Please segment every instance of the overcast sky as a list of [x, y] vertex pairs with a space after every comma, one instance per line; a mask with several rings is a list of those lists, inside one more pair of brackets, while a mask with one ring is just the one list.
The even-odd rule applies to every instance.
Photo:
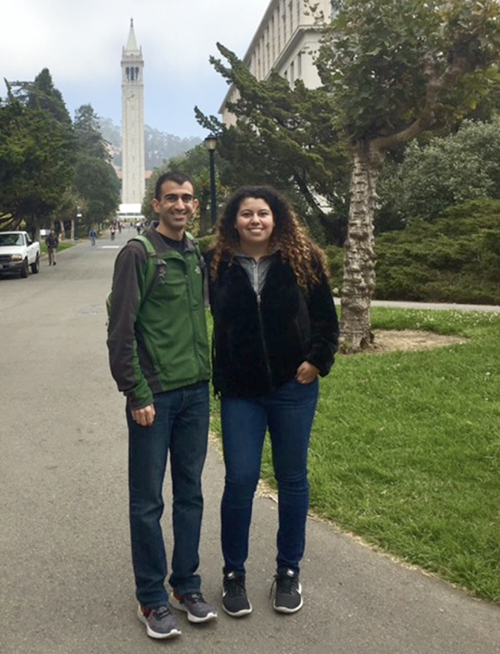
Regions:
[[6, 88], [3, 80], [33, 80], [45, 66], [50, 70], [55, 85], [61, 92], [72, 117], [76, 108], [89, 102], [99, 116], [110, 118], [117, 124], [121, 125], [121, 55], [129, 33], [130, 19], [134, 18], [134, 27], [137, 43], [141, 46], [145, 63], [145, 122], [150, 126], [181, 137], [206, 135], [195, 120], [193, 108], [196, 104], [205, 114], [217, 114], [228, 87], [209, 63], [209, 55], [218, 55], [215, 42], [220, 42], [241, 57], [245, 54], [270, 0], [86, 0], [80, 3], [69, 0], [0, 0], [1, 29], [0, 50], [0, 97], [6, 97]]

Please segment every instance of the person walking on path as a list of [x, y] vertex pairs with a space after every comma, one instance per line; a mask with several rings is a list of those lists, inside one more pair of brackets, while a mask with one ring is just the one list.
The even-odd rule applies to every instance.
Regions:
[[[111, 371], [120, 391], [126, 395], [126, 414], [129, 433], [129, 481], [131, 546], [137, 598], [139, 602], [138, 617], [146, 626], [147, 634], [153, 638], [170, 638], [181, 634], [178, 622], [170, 607], [185, 611], [190, 622], [206, 622], [217, 617], [216, 610], [203, 598], [199, 574], [199, 545], [203, 506], [201, 478], [208, 446], [210, 361], [204, 306], [203, 260], [195, 243], [186, 234], [186, 225], [198, 206], [190, 179], [185, 175], [169, 172], [160, 176], [156, 184], [153, 207], [159, 218], [144, 235], [131, 240], [119, 253], [114, 268], [107, 340]], [[169, 581], [173, 592], [169, 595], [164, 584], [167, 574], [167, 559], [160, 521], [164, 506], [162, 487], [169, 453], [172, 480], [174, 543]], [[142, 288], [149, 264], [155, 266], [154, 282], [146, 289]], [[156, 256], [149, 256], [141, 239], [149, 239]]]
[[49, 265], [56, 265], [57, 261], [56, 260], [56, 253], [59, 242], [58, 238], [55, 233], [55, 229], [51, 229], [45, 240], [45, 242], [48, 251]]
[[206, 255], [210, 272], [210, 303], [214, 320], [213, 381], [215, 392], [221, 396], [222, 439], [226, 474], [221, 509], [221, 535], [223, 559], [223, 609], [234, 618], [248, 615], [253, 609], [246, 592], [245, 579], [253, 498], [259, 478], [264, 437], [268, 428], [270, 434], [274, 469], [278, 487], [279, 525], [273, 607], [280, 613], [295, 613], [303, 604], [299, 572], [304, 551], [309, 492], [307, 473], [307, 456], [310, 434], [318, 397], [318, 375], [327, 375], [333, 363], [338, 341], [338, 320], [326, 274], [327, 266], [324, 254], [304, 233], [288, 202], [271, 187], [242, 187], [230, 198], [218, 226], [214, 249]]
[[95, 229], [93, 228], [92, 227], [89, 233], [89, 236], [91, 240], [91, 245], [95, 247], [97, 234]]

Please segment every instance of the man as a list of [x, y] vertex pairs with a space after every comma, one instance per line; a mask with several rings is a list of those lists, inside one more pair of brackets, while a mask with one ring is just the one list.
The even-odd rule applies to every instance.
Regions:
[[91, 245], [94, 246], [95, 246], [96, 242], [97, 234], [96, 230], [92, 227], [89, 233], [89, 234], [91, 241]]
[[48, 250], [49, 265], [56, 265], [56, 253], [59, 242], [54, 229], [51, 229], [45, 240], [46, 245]]
[[[209, 414], [209, 353], [203, 296], [203, 261], [192, 239], [186, 236], [186, 225], [198, 206], [191, 182], [187, 176], [175, 173], [165, 173], [157, 180], [153, 207], [160, 220], [145, 232], [155, 249], [154, 265], [158, 267], [155, 281], [145, 290], [140, 288], [150, 262], [143, 243], [133, 239], [121, 251], [115, 263], [108, 331], [108, 344], [111, 370], [118, 387], [128, 397], [126, 410], [129, 433], [129, 481], [131, 541], [139, 619], [146, 624], [147, 634], [153, 638], [170, 638], [181, 634], [179, 626], [170, 606], [187, 612], [188, 621], [203, 622], [216, 618], [216, 611], [204, 599], [200, 591], [200, 578], [196, 573], [199, 563], [198, 553], [203, 504], [201, 484], [201, 476], [207, 450]], [[160, 521], [164, 508], [162, 486], [169, 452], [172, 479], [174, 544], [169, 582], [173, 590], [170, 598], [164, 586], [167, 570], [166, 556]]]

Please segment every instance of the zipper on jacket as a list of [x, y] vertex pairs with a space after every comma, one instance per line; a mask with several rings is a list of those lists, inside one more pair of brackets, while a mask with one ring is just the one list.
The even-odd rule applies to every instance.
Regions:
[[193, 286], [193, 282], [188, 271], [189, 271], [189, 263], [183, 255], [183, 262], [186, 268], [185, 278], [186, 282], [188, 301], [188, 310], [190, 318], [193, 341], [193, 347], [198, 365], [198, 375], [201, 375], [201, 365], [197, 340], [197, 325], [193, 313], [194, 290]]
[[262, 343], [266, 368], [269, 380], [269, 386], [271, 391], [274, 390], [272, 379], [272, 375], [269, 360], [267, 345], [265, 339], [264, 326], [261, 309], [261, 295], [257, 293], [257, 309], [261, 340]]
[[258, 299], [259, 307], [260, 305], [259, 282], [258, 266], [258, 262], [254, 261], [252, 261], [253, 265], [253, 287]]

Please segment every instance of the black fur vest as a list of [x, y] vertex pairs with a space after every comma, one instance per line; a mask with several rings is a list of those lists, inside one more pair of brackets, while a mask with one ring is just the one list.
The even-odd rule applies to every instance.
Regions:
[[[292, 268], [276, 254], [267, 274], [260, 298], [256, 295], [246, 272], [237, 261], [221, 261], [216, 280], [210, 281], [210, 301], [214, 322], [213, 353], [213, 380], [215, 391], [227, 396], [252, 397], [267, 395], [293, 378], [299, 365], [306, 360], [318, 367], [321, 375], [327, 375], [333, 363], [338, 340], [338, 322], [332, 297], [326, 278], [306, 293], [298, 286]], [[207, 258], [210, 267], [212, 253], [208, 253]]]

